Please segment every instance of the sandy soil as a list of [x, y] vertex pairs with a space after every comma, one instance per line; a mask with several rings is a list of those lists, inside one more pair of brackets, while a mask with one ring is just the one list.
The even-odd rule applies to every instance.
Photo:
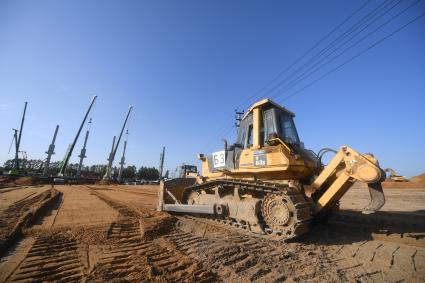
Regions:
[[109, 224], [116, 220], [118, 216], [118, 212], [112, 209], [104, 202], [100, 200], [95, 196], [93, 196], [87, 188], [78, 186], [55, 186], [56, 189], [63, 193], [61, 202], [62, 201], [56, 215], [54, 217], [54, 223], [51, 224], [55, 228], [63, 226], [70, 226], [74, 227], [81, 226], [93, 226], [101, 224]]
[[[306, 236], [290, 242], [282, 243], [252, 235], [219, 222], [187, 216], [175, 216], [155, 211], [157, 198], [157, 186], [134, 186], [91, 185], [87, 186], [55, 186], [63, 195], [52, 209], [42, 216], [36, 224], [26, 228], [21, 241], [9, 250], [8, 254], [0, 260], [0, 281], [17, 282], [32, 280], [40, 281], [135, 282], [292, 282], [425, 282], [425, 248], [422, 244], [425, 231], [416, 239], [395, 238], [391, 235], [355, 224], [342, 224], [337, 221], [312, 225], [311, 230]], [[394, 189], [386, 192], [387, 202], [385, 209], [388, 213], [402, 211], [408, 215], [423, 210], [425, 189], [419, 190]], [[341, 207], [345, 209], [360, 209], [368, 202], [368, 192], [364, 189], [350, 190], [342, 200]], [[15, 203], [6, 197], [7, 204]], [[27, 195], [27, 201], [35, 196]]]
[[156, 209], [158, 190], [158, 186], [153, 186], [149, 185], [143, 186], [110, 186], [109, 188], [105, 188], [101, 185], [87, 186], [94, 190], [115, 200], [123, 202], [130, 206], [135, 208], [142, 207], [150, 209]]
[[47, 190], [49, 188], [46, 186], [42, 187], [31, 187], [15, 188], [8, 190], [4, 189], [0, 190], [0, 213], [9, 207], [14, 203], [25, 200], [25, 199], [33, 197]]
[[[381, 211], [399, 212], [402, 211], [425, 216], [425, 187], [423, 188], [417, 188], [413, 189], [403, 188], [384, 188], [384, 194], [386, 199], [386, 203], [381, 209]], [[343, 197], [340, 202], [340, 209], [360, 210], [368, 204], [370, 200], [369, 192], [367, 186], [358, 186], [349, 190]]]

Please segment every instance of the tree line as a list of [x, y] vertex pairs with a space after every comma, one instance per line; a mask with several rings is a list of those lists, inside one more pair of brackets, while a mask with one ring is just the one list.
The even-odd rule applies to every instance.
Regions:
[[[159, 178], [159, 172], [157, 168], [151, 167], [145, 167], [143, 166], [137, 169], [134, 165], [123, 167], [122, 178], [125, 179], [156, 180]], [[38, 175], [43, 173], [44, 166], [45, 162], [43, 160], [35, 159], [25, 160], [27, 159], [19, 159], [20, 168], [28, 173]], [[82, 166], [81, 171], [81, 175], [84, 177], [96, 177], [100, 178], [104, 176], [106, 172], [107, 165], [101, 164], [86, 166]], [[60, 167], [60, 161], [50, 162], [48, 173], [49, 176], [55, 176], [59, 173]], [[78, 168], [78, 163], [71, 163], [67, 165], [66, 174], [68, 176], [75, 176]], [[3, 166], [6, 171], [14, 168], [15, 159], [10, 159], [5, 162]], [[114, 166], [111, 173], [114, 178], [118, 178], [119, 167]]]

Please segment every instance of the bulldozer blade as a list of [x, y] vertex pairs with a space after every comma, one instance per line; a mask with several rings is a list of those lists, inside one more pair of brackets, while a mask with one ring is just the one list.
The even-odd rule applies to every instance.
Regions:
[[368, 184], [369, 191], [371, 200], [369, 204], [363, 209], [362, 213], [365, 214], [370, 214], [374, 213], [380, 209], [385, 203], [385, 197], [383, 191], [381, 182], [375, 182], [377, 183]]
[[177, 204], [181, 203], [183, 196], [184, 189], [195, 184], [196, 180], [195, 178], [178, 178], [166, 181], [162, 180], [161, 179], [160, 183], [158, 195], [158, 202], [157, 211], [164, 211], [164, 204]]

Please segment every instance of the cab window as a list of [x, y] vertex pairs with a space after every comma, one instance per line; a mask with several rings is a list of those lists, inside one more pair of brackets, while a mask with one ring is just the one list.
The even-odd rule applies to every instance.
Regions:
[[246, 148], [250, 148], [252, 146], [253, 142], [253, 126], [251, 123], [248, 128], [248, 133], [246, 142], [245, 147]]
[[279, 113], [279, 126], [280, 128], [279, 135], [285, 142], [293, 144], [298, 144], [300, 143], [298, 135], [292, 117], [288, 114], [283, 111]]

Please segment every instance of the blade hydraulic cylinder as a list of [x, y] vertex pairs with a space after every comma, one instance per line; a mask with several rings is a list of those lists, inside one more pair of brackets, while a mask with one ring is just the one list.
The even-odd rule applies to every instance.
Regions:
[[213, 215], [215, 214], [219, 215], [222, 214], [222, 207], [221, 205], [213, 204], [193, 205], [181, 204], [164, 204], [164, 211], [183, 213], [207, 214]]

